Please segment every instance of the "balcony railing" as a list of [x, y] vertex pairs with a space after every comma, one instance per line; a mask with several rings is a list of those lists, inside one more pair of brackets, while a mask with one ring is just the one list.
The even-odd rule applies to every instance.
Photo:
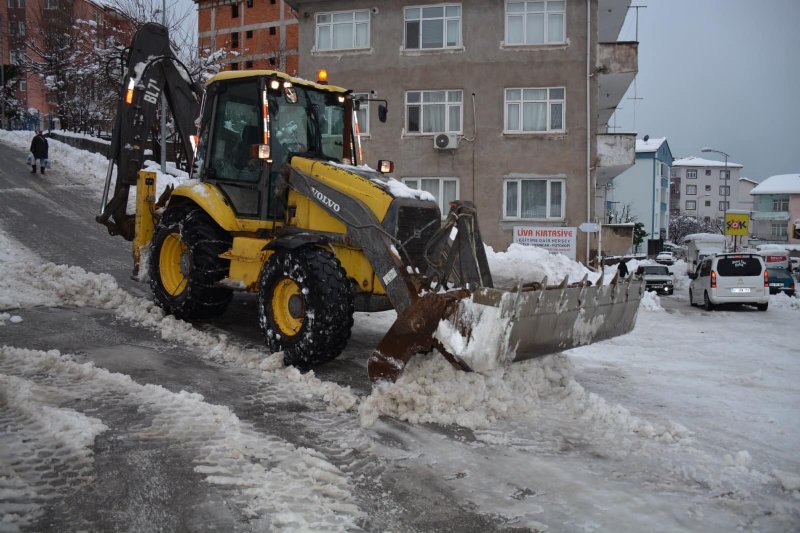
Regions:
[[790, 216], [789, 212], [783, 211], [753, 211], [751, 214], [751, 220], [767, 220], [784, 221], [789, 220]]

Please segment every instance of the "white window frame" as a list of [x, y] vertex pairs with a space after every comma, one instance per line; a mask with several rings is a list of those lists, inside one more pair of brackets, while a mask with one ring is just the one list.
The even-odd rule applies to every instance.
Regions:
[[[513, 87], [504, 89], [504, 134], [532, 134], [554, 132], [561, 132], [565, 131], [566, 108], [566, 87]], [[524, 129], [523, 119], [524, 115], [524, 105], [531, 103], [541, 103], [545, 104], [546, 110], [546, 128], [543, 130], [528, 130]], [[525, 99], [525, 90], [542, 90], [546, 91], [546, 99]], [[553, 128], [553, 108], [556, 104], [561, 106], [561, 128]], [[515, 114], [510, 111], [513, 105], [517, 107], [516, 118], [519, 128], [515, 130], [509, 128], [509, 118]], [[520, 91], [520, 99], [509, 99], [509, 91]], [[556, 91], [559, 90], [563, 91], [563, 98], [551, 97], [551, 91]]]
[[686, 200], [685, 203], [685, 209], [688, 211], [696, 211], [697, 209], [697, 201], [695, 200]]
[[789, 198], [774, 198], [772, 201], [773, 212], [789, 212]]
[[[731, 171], [729, 170], [720, 170], [720, 179], [722, 180], [726, 180], [724, 179], [730, 180], [730, 175]], [[727, 174], [727, 179], [726, 177]]]
[[729, 210], [730, 208], [730, 202], [728, 201], [720, 200], [719, 203], [718, 207], [718, 211], [722, 211]]
[[730, 190], [730, 186], [722, 185], [720, 186], [719, 187], [719, 195], [724, 197], [729, 196], [730, 196], [731, 192]]
[[354, 100], [360, 100], [360, 108], [357, 112], [358, 118], [359, 132], [362, 137], [366, 137], [370, 136], [370, 109], [369, 102], [361, 99], [368, 99], [371, 95], [368, 93], [364, 93], [354, 92], [352, 95]]
[[[523, 221], [550, 220], [564, 220], [566, 207], [566, 180], [562, 178], [536, 177], [527, 178], [522, 177], [520, 178], [505, 178], [503, 181], [503, 191], [502, 220], [510, 221], [525, 220]], [[531, 218], [521, 216], [522, 200], [522, 181], [547, 181], [545, 205], [546, 205], [546, 216]], [[551, 199], [552, 189], [551, 185], [556, 182], [561, 184], [561, 189], [560, 216], [551, 216]], [[508, 185], [515, 182], [517, 189], [517, 203], [515, 211], [517, 215], [508, 215], [509, 207], [507, 204], [508, 198]]]
[[[463, 133], [463, 90], [457, 89], [444, 89], [442, 90], [410, 90], [405, 92], [405, 134], [417, 136], [428, 136], [435, 135], [439, 133], [452, 133], [459, 134]], [[445, 106], [445, 122], [444, 131], [434, 131], [428, 132], [424, 131], [425, 117], [426, 109], [430, 109], [433, 106], [441, 106]], [[419, 131], [411, 131], [409, 125], [410, 107], [420, 107], [419, 120]], [[445, 93], [445, 100], [442, 102], [425, 102], [425, 94], [429, 95], [433, 93]], [[453, 127], [450, 123], [450, 113], [452, 108], [458, 108], [459, 122], [458, 128]], [[413, 94], [419, 94], [419, 102], [409, 102], [409, 96]], [[458, 102], [454, 98], [455, 92], [460, 95]]]
[[45, 9], [49, 10], [53, 10], [58, 9], [59, 5], [59, 0], [46, 0], [45, 3]]
[[686, 195], [697, 195], [697, 185], [691, 184], [687, 184], [686, 187]]
[[[370, 48], [371, 34], [371, 16], [369, 10], [349, 10], [343, 11], [322, 12], [315, 15], [315, 46], [314, 50], [324, 52], [330, 51], [351, 50], [361, 50]], [[349, 46], [338, 48], [334, 47], [334, 32], [337, 26], [349, 25], [352, 25], [352, 41]], [[361, 45], [357, 44], [357, 27], [366, 25], [366, 43]], [[329, 40], [326, 47], [321, 47], [320, 28], [326, 26], [329, 30]], [[334, 21], [334, 18], [343, 15], [351, 15], [351, 21]], [[366, 20], [357, 20], [356, 15], [366, 15]], [[320, 22], [320, 18], [328, 17], [328, 21]]]
[[24, 8], [25, 6], [25, 1], [23, 0], [8, 0], [7, 4], [8, 8]]
[[[444, 3], [440, 4], [405, 6], [403, 12], [404, 17], [403, 34], [403, 46], [404, 50], [436, 50], [455, 49], [462, 48], [463, 37], [462, 32], [463, 25], [462, 20], [463, 11], [461, 3]], [[423, 47], [423, 43], [422, 39], [423, 33], [422, 28], [424, 21], [436, 21], [440, 19], [442, 26], [442, 42], [440, 46]], [[408, 24], [415, 21], [419, 22], [418, 37], [418, 43], [408, 43]], [[455, 44], [448, 44], [448, 22], [457, 22], [457, 36]], [[442, 8], [442, 16], [425, 16], [425, 10], [429, 10], [433, 8]], [[448, 15], [448, 8], [453, 9], [458, 8], [458, 15]], [[415, 10], [419, 10], [417, 15], [409, 14]], [[416, 16], [418, 18], [408, 18]]]
[[[567, 39], [566, 30], [566, 0], [561, 1], [557, 0], [542, 0], [537, 2], [517, 0], [506, 0], [505, 5], [505, 45], [510, 46], [521, 46], [542, 45], [565, 44]], [[531, 14], [539, 14], [543, 15], [544, 30], [542, 42], [528, 42], [528, 19]], [[522, 26], [522, 42], [511, 41], [509, 34], [510, 21], [517, 18], [521, 18]], [[550, 40], [550, 24], [551, 15], [561, 15], [561, 21], [560, 28], [562, 36], [562, 40]], [[509, 5], [517, 5], [522, 4], [522, 12], [509, 12]], [[552, 4], [558, 3], [563, 4], [563, 9], [547, 9]], [[534, 4], [544, 4], [543, 10], [534, 9]]]
[[686, 171], [686, 175], [687, 179], [697, 179], [697, 169], [687, 169]]
[[771, 223], [771, 237], [788, 237], [788, 228], [786, 224], [776, 223]]
[[422, 180], [438, 180], [438, 195], [434, 194], [441, 213], [442, 218], [445, 218], [449, 212], [449, 203], [445, 206], [444, 199], [444, 188], [445, 182], [454, 182], [456, 187], [454, 200], [460, 199], [460, 179], [456, 177], [436, 177], [424, 176], [422, 177], [412, 177], [402, 178], [402, 182], [413, 189], [423, 190], [420, 185]]
[[25, 79], [19, 79], [17, 83], [17, 90], [21, 92], [26, 92], [27, 90], [27, 80]]

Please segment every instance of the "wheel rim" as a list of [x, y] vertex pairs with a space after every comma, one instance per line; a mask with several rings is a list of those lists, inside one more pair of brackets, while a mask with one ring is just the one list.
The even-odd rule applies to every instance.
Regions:
[[273, 318], [276, 326], [284, 336], [291, 337], [297, 334], [303, 326], [303, 321], [305, 314], [305, 305], [300, 288], [294, 280], [287, 278], [283, 278], [277, 282], [273, 291], [271, 305]]
[[188, 283], [189, 265], [189, 249], [181, 239], [179, 233], [171, 233], [163, 241], [159, 257], [159, 271], [162, 284], [165, 290], [172, 296], [176, 296], [182, 293], [186, 288]]

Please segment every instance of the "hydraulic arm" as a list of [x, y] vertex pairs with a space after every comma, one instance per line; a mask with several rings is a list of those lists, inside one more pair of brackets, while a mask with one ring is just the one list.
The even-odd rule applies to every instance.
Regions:
[[[136, 184], [137, 174], [143, 165], [146, 142], [158, 110], [162, 92], [174, 118], [175, 127], [179, 134], [184, 152], [190, 158], [194, 152], [193, 141], [197, 131], [195, 120], [199, 114], [202, 90], [199, 85], [193, 82], [187, 69], [174, 55], [170, 46], [167, 28], [159, 24], [147, 23], [138, 30], [127, 53], [126, 70], [123, 81], [122, 93], [118, 104], [109, 153], [109, 163], [103, 195], [101, 212], [95, 219], [105, 225], [111, 235], [120, 235], [129, 241], [134, 239], [134, 215], [129, 215], [126, 211], [131, 186]], [[113, 194], [109, 201], [109, 191], [115, 164], [117, 173]]]

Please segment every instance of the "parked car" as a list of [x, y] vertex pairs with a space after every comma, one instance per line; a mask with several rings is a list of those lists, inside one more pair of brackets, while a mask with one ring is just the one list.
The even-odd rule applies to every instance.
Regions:
[[673, 283], [673, 273], [669, 271], [667, 267], [663, 265], [639, 265], [634, 275], [645, 279], [645, 289], [649, 291], [654, 291], [660, 294], [672, 295], [674, 290]]
[[707, 310], [712, 310], [716, 305], [730, 303], [755, 305], [761, 312], [768, 309], [769, 298], [768, 275], [763, 257], [757, 254], [741, 253], [723, 253], [706, 257], [689, 276], [692, 280], [690, 284], [689, 295], [690, 305], [703, 304]]
[[673, 253], [668, 251], [664, 251], [656, 255], [655, 262], [666, 265], [673, 265], [675, 261]]
[[769, 290], [770, 294], [775, 294], [783, 292], [790, 296], [795, 296], [795, 281], [789, 270], [782, 268], [767, 268]]

